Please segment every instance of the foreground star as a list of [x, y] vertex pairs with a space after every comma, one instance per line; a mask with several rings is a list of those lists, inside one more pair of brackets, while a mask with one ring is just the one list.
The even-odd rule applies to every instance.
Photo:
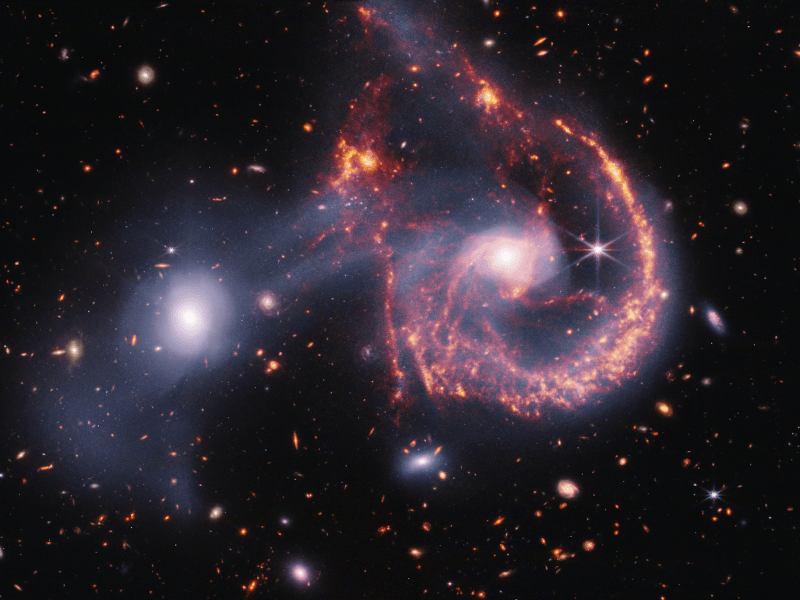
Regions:
[[593, 242], [588, 242], [582, 237], [577, 236], [571, 232], [565, 229], [560, 227], [560, 229], [585, 246], [585, 248], [579, 248], [574, 250], [585, 252], [583, 256], [577, 260], [571, 263], [568, 267], [574, 266], [589, 258], [594, 256], [596, 268], [596, 290], [600, 288], [600, 264], [601, 258], [608, 258], [627, 269], [629, 267], [609, 254], [617, 249], [611, 246], [616, 242], [628, 235], [630, 231], [623, 233], [607, 242], [601, 242], [600, 221], [600, 208], [598, 200], [596, 231], [595, 232], [595, 238]]

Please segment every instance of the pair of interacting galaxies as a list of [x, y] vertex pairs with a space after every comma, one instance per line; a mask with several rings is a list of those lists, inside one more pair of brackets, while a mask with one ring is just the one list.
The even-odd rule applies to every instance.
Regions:
[[[433, 7], [344, 2], [269, 9], [252, 24], [221, 8], [160, 7], [102, 16], [104, 34], [128, 61], [129, 81], [113, 84], [134, 95], [115, 107], [91, 91], [113, 82], [111, 58], [68, 82], [77, 103], [92, 101], [116, 121], [134, 122], [143, 147], [158, 139], [190, 156], [160, 162], [132, 147], [112, 150], [125, 164], [85, 155], [75, 167], [86, 178], [104, 171], [140, 183], [137, 191], [87, 187], [40, 210], [39, 220], [67, 211], [69, 230], [52, 234], [70, 250], [59, 262], [55, 240], [31, 256], [11, 256], [5, 266], [16, 309], [14, 334], [4, 346], [14, 388], [6, 422], [8, 463], [0, 475], [16, 502], [0, 528], [0, 564], [10, 597], [51, 593], [171, 597], [187, 593], [230, 598], [284, 596], [404, 598], [423, 595], [519, 598], [602, 589], [601, 597], [679, 597], [689, 581], [707, 596], [735, 587], [740, 563], [722, 548], [755, 520], [767, 530], [766, 513], [753, 503], [743, 518], [732, 497], [745, 481], [730, 464], [717, 479], [723, 440], [714, 419], [730, 420], [718, 399], [712, 412], [694, 406], [719, 389], [717, 372], [695, 358], [701, 348], [726, 343], [729, 329], [720, 307], [687, 284], [697, 232], [676, 217], [680, 204], [623, 157], [571, 92], [558, 97], [504, 74], [501, 31], [465, 43], [443, 28]], [[270, 115], [266, 97], [288, 93], [279, 68], [241, 53], [303, 38], [317, 20], [327, 24], [326, 60], [347, 62], [346, 92], [316, 92], [327, 106], [298, 110], [290, 137], [302, 139], [280, 173], [266, 148], [246, 154], [247, 141], [208, 149], [210, 131], [184, 115], [208, 93], [204, 119], [226, 114], [224, 129], [242, 126], [264, 146], [286, 114]], [[569, 9], [478, 4], [451, 14], [474, 30], [529, 27], [517, 37], [535, 60], [567, 61], [596, 42], [574, 42]], [[53, 63], [73, 64], [83, 56], [74, 31], [60, 29], [57, 9], [42, 17], [15, 11], [18, 21], [51, 21]], [[179, 48], [213, 33], [217, 42], [204, 46], [214, 65], [229, 76], [181, 80], [190, 60]], [[580, 16], [595, 23], [599, 55], [620, 40], [625, 18], [583, 7]], [[126, 47], [131, 29], [160, 48], [134, 64]], [[245, 97], [261, 100], [247, 123], [229, 107]], [[628, 38], [629, 60], [639, 70], [652, 51]], [[7, 223], [26, 249], [36, 242], [36, 227]], [[727, 206], [731, 218], [750, 217], [746, 200], [736, 199]], [[207, 153], [234, 164], [208, 176]], [[40, 197], [56, 193], [58, 177], [41, 184]], [[37, 290], [31, 301], [50, 310], [23, 307], [28, 287]], [[246, 92], [231, 87], [263, 70]], [[639, 86], [653, 85], [653, 74], [636, 71]], [[687, 322], [704, 341], [687, 343]], [[544, 69], [560, 81], [564, 66]], [[753, 414], [766, 414], [770, 403], [763, 399]], [[306, 81], [293, 65], [284, 76]], [[226, 43], [242, 50], [223, 57]]]

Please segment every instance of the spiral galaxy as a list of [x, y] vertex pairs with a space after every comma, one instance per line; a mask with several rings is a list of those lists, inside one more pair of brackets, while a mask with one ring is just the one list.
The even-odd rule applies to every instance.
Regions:
[[[656, 328], [666, 295], [661, 285], [653, 228], [622, 167], [601, 144], [575, 121], [529, 99], [521, 101], [476, 68], [455, 43], [442, 52], [436, 42], [410, 44], [398, 24], [377, 19], [373, 10], [358, 11], [367, 28], [386, 36], [386, 47], [403, 49], [408, 62], [400, 67], [391, 53], [385, 55], [391, 70], [364, 84], [361, 94], [350, 103], [350, 112], [334, 146], [333, 164], [321, 195], [334, 218], [329, 228], [316, 235], [314, 244], [335, 239], [340, 253], [368, 250], [375, 259], [381, 280], [382, 336], [394, 407], [408, 407], [415, 399], [412, 382], [420, 382], [428, 397], [440, 407], [458, 400], [500, 405], [513, 414], [534, 418], [550, 407], [572, 407], [589, 402], [635, 376], [643, 360], [656, 346]], [[588, 276], [590, 255], [596, 266], [596, 286]]]

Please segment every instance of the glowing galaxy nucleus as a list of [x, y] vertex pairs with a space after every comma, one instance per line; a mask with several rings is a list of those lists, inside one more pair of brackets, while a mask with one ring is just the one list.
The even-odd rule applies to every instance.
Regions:
[[280, 300], [277, 294], [268, 290], [266, 290], [257, 294], [256, 303], [257, 310], [266, 315], [276, 315], [280, 308]]
[[656, 409], [662, 416], [669, 417], [673, 416], [673, 408], [668, 402], [664, 401], [660, 401], [656, 403]]
[[470, 243], [462, 255], [462, 259], [475, 264], [483, 275], [496, 279], [502, 283], [501, 294], [505, 297], [518, 297], [525, 293], [530, 287], [544, 282], [551, 278], [556, 270], [556, 258], [560, 253], [553, 235], [545, 229], [516, 236], [501, 232], [476, 236]]
[[567, 499], [572, 499], [576, 497], [579, 492], [579, 488], [573, 481], [566, 479], [559, 481], [557, 486], [558, 492], [561, 496]]
[[[442, 446], [437, 447], [434, 449], [425, 449], [417, 444], [416, 440], [410, 444], [409, 448], [404, 449], [400, 466], [401, 472], [407, 475], [421, 475], [423, 474], [432, 476], [440, 474], [440, 469], [444, 462], [441, 452]], [[446, 475], [438, 477], [443, 480]]]
[[166, 298], [166, 313], [167, 321], [164, 333], [166, 347], [177, 354], [188, 355], [200, 353], [206, 349], [213, 333], [220, 332], [227, 315], [227, 297], [213, 280], [197, 279], [192, 281], [185, 281], [175, 285]]
[[140, 84], [145, 86], [150, 85], [154, 81], [155, 77], [155, 72], [153, 68], [148, 65], [142, 65], [137, 71], [137, 79]]
[[289, 573], [293, 581], [297, 584], [307, 587], [311, 585], [312, 572], [309, 567], [302, 563], [296, 563], [289, 568]]
[[411, 463], [414, 468], [419, 468], [424, 469], [430, 466], [432, 461], [430, 456], [426, 455], [422, 455], [414, 459]]
[[414, 473], [431, 472], [436, 469], [437, 465], [440, 464], [438, 458], [432, 453], [414, 453], [406, 458], [405, 469], [407, 473]]
[[77, 364], [84, 354], [84, 346], [80, 339], [74, 339], [68, 343], [65, 349], [58, 349], [51, 353], [54, 356], [59, 356], [66, 355], [69, 360], [73, 365]]

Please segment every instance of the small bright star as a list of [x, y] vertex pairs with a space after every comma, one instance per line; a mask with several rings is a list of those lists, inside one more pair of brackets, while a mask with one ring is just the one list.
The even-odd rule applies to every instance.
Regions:
[[723, 493], [728, 487], [722, 487], [721, 489], [717, 489], [713, 488], [709, 490], [698, 486], [705, 493], [705, 497], [697, 504], [700, 504], [706, 501], [711, 501], [712, 505], [715, 505], [717, 500], [724, 502]]
[[595, 240], [592, 242], [586, 241], [582, 235], [578, 236], [563, 228], [560, 229], [585, 246], [585, 248], [579, 248], [573, 249], [578, 251], [585, 252], [583, 256], [569, 265], [571, 267], [577, 265], [590, 257], [595, 257], [596, 285], [599, 290], [600, 284], [600, 264], [601, 258], [608, 258], [627, 269], [627, 265], [609, 254], [615, 250], [612, 245], [626, 236], [631, 232], [626, 232], [621, 234], [607, 242], [601, 242], [600, 219], [600, 203], [598, 198], [597, 213], [597, 221], [595, 229]]

